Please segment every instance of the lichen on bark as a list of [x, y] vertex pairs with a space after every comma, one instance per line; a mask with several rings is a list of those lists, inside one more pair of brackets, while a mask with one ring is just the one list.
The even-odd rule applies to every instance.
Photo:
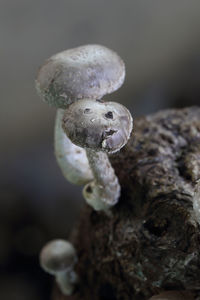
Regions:
[[77, 250], [79, 259], [76, 270], [79, 275], [80, 283], [75, 294], [70, 297], [64, 297], [58, 290], [54, 291], [53, 299], [59, 300], [70, 299], [116, 300], [120, 299], [141, 300], [149, 299], [153, 295], [166, 290], [185, 290], [197, 293], [200, 289], [200, 227], [194, 216], [193, 205], [193, 199], [196, 180], [200, 178], [200, 108], [195, 107], [178, 110], [165, 110], [152, 115], [135, 120], [133, 133], [127, 145], [118, 153], [109, 158], [119, 179], [121, 187], [121, 196], [118, 204], [113, 209], [113, 218], [108, 217], [103, 213], [94, 211], [86, 205], [81, 214], [79, 222], [72, 235], [71, 239]]

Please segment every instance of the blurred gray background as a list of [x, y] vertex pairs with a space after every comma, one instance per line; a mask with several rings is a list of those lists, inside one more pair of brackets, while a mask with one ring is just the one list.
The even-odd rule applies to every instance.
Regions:
[[99, 1], [91, 0], [0, 0], [0, 79], [0, 180], [0, 299], [30, 299], [48, 299], [50, 288], [50, 278], [39, 269], [37, 256], [40, 249], [47, 240], [57, 237], [67, 237], [77, 218], [82, 202], [81, 189], [66, 182], [62, 176], [54, 158], [53, 137], [55, 109], [49, 107], [39, 99], [35, 92], [34, 81], [38, 68], [49, 56], [66, 49], [89, 43], [96, 43], [104, 45], [116, 51], [123, 59], [126, 65], [126, 79], [122, 89], [105, 98], [123, 103], [130, 109], [134, 117], [143, 114], [153, 113], [160, 109], [172, 107], [181, 107], [189, 105], [200, 105], [200, 2], [195, 0], [170, 0], [166, 1], [154, 0], [103, 0]]

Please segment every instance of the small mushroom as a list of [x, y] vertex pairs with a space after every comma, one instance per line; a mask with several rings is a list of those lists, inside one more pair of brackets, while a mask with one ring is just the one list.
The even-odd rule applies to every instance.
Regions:
[[76, 273], [75, 273], [73, 269], [77, 261], [76, 252], [72, 244], [66, 241], [62, 240], [52, 240], [43, 247], [40, 254], [40, 264], [44, 271], [50, 274], [55, 276], [57, 282], [61, 290], [64, 295], [70, 295], [74, 292], [74, 288], [78, 281], [78, 277]]
[[196, 219], [199, 224], [200, 224], [200, 179], [196, 181], [195, 189], [194, 193], [193, 202], [193, 207]]
[[109, 208], [117, 203], [120, 193], [120, 185], [113, 169], [109, 161], [106, 153], [114, 153], [120, 150], [127, 142], [130, 136], [132, 130], [133, 124], [131, 115], [127, 108], [120, 104], [119, 103], [111, 102], [94, 101], [93, 99], [84, 99], [70, 105], [66, 111], [63, 120], [63, 128], [69, 139], [76, 145], [80, 147], [86, 148], [86, 152], [91, 170], [93, 171], [94, 180], [86, 186], [83, 193], [86, 200], [95, 210], [102, 210], [107, 211]]

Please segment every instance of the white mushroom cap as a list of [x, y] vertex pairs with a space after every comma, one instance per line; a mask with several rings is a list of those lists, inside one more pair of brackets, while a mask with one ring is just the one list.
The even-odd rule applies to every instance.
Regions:
[[60, 272], [71, 270], [76, 262], [77, 258], [76, 257], [76, 252], [72, 244], [67, 241], [61, 240], [53, 240], [46, 244], [42, 249], [40, 255], [40, 264], [43, 269], [50, 274], [55, 275]]
[[72, 104], [67, 110], [64, 115], [63, 122], [63, 128], [70, 140], [75, 144], [81, 147], [85, 148], [89, 148], [98, 151], [104, 151], [109, 153], [113, 153], [120, 150], [127, 142], [130, 136], [132, 129], [132, 118], [130, 113], [127, 108], [120, 104], [115, 102], [105, 102], [95, 101], [91, 99], [84, 99], [79, 101]]
[[55, 153], [57, 161], [65, 178], [69, 181], [75, 184], [80, 185], [85, 184], [91, 181], [93, 177], [88, 161], [86, 154], [85, 149], [84, 149], [73, 144], [70, 140], [66, 135], [62, 127], [62, 119], [64, 115], [64, 109], [58, 109], [57, 112], [55, 126]]
[[113, 51], [103, 46], [97, 45], [86, 45], [61, 52], [51, 57], [40, 67], [36, 81], [36, 87], [39, 94], [48, 104], [61, 108], [65, 108], [73, 102], [79, 99], [87, 98], [100, 99], [106, 94], [112, 93], [120, 87], [123, 83], [125, 75], [125, 67], [123, 62], [119, 56]]

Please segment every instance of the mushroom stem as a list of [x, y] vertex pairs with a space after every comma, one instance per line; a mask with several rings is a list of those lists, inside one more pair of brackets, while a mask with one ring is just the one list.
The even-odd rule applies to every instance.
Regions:
[[78, 277], [76, 273], [72, 270], [65, 271], [57, 273], [55, 277], [59, 287], [64, 295], [72, 295], [73, 292], [76, 284], [78, 281]]
[[58, 109], [56, 115], [55, 125], [54, 142], [54, 146], [56, 159], [59, 166], [65, 178], [70, 182], [79, 185], [85, 184], [89, 182], [93, 179], [92, 173], [89, 166], [87, 157], [84, 149], [78, 146], [74, 145], [66, 135], [62, 127], [62, 121], [65, 110], [61, 109]]
[[118, 201], [120, 194], [120, 187], [117, 176], [115, 174], [114, 170], [111, 165], [108, 158], [107, 154], [101, 151], [97, 152], [91, 149], [86, 148], [86, 152], [91, 170], [93, 171], [94, 180], [86, 185], [83, 191], [84, 198], [85, 198], [88, 204], [92, 206], [96, 211], [101, 210], [108, 211], [111, 206], [115, 205]]

